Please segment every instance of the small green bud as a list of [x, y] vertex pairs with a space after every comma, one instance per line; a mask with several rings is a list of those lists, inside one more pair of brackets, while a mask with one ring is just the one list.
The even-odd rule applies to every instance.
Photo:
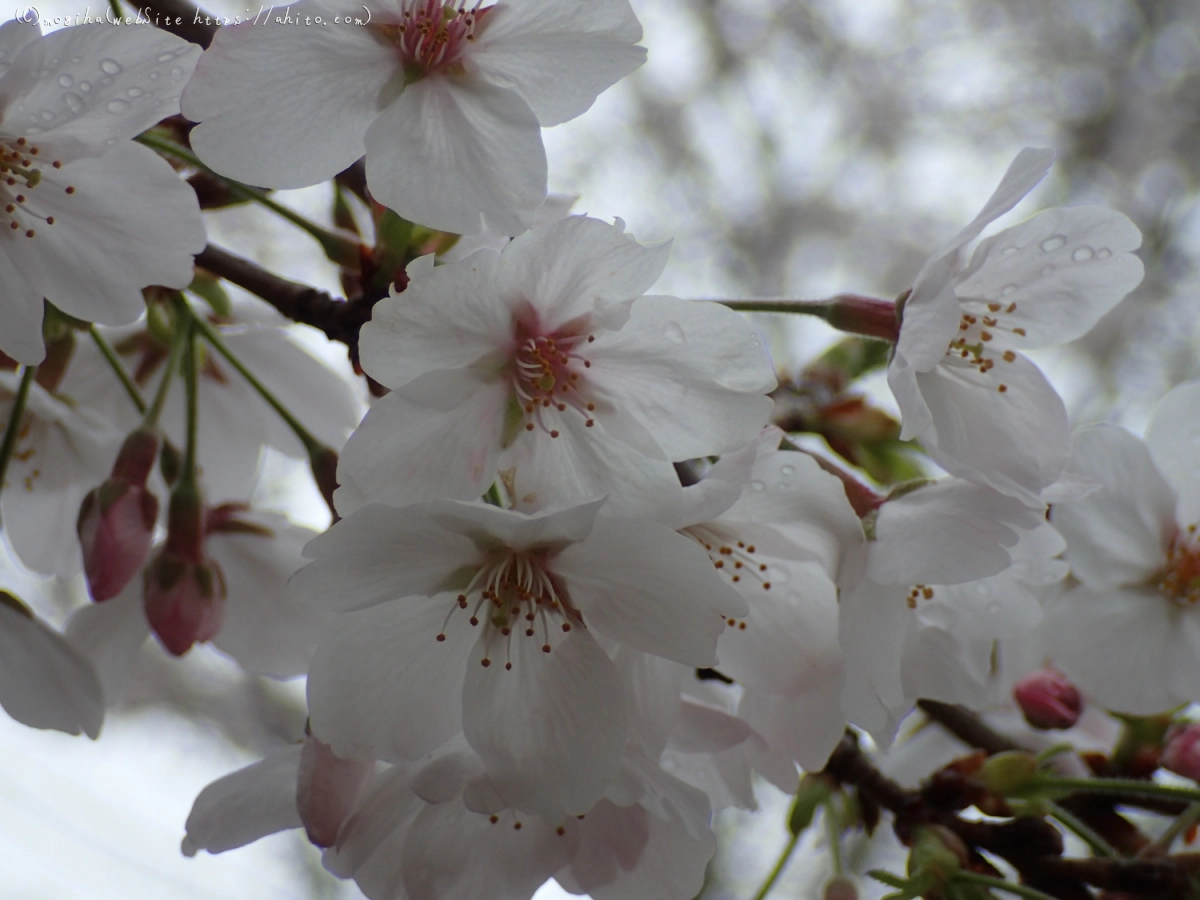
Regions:
[[1038, 772], [1039, 764], [1034, 755], [1024, 751], [1007, 751], [990, 756], [977, 771], [976, 778], [993, 792], [1002, 796], [1008, 796], [1017, 792], [1027, 785]]
[[819, 807], [828, 801], [832, 793], [832, 787], [828, 780], [818, 775], [807, 774], [802, 778], [789, 815], [788, 826], [791, 835], [798, 835], [810, 826]]

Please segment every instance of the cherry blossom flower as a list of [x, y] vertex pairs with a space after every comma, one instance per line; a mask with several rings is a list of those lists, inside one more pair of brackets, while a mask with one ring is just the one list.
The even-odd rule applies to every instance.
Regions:
[[888, 382], [902, 410], [902, 439], [918, 438], [929, 455], [950, 474], [985, 484], [1005, 494], [1032, 500], [1061, 475], [1069, 452], [1069, 426], [1063, 403], [1039, 369], [1020, 350], [1070, 341], [1084, 334], [1142, 280], [1143, 267], [1132, 253], [1141, 243], [1140, 231], [1123, 214], [1099, 207], [1054, 208], [980, 242], [968, 260], [964, 249], [994, 220], [1012, 208], [1044, 177], [1053, 159], [1053, 151], [1026, 149], [1018, 155], [980, 214], [925, 263], [904, 306], [899, 338], [888, 371]]
[[517, 237], [500, 252], [481, 250], [461, 262], [422, 271], [409, 267], [414, 278], [403, 293], [378, 303], [359, 340], [363, 368], [393, 392], [375, 404], [344, 447], [339, 467], [338, 511], [344, 516], [370, 501], [401, 504], [441, 497], [476, 499], [499, 477], [519, 510], [609, 495], [608, 511], [639, 515], [677, 496], [678, 482], [670, 462], [738, 449], [759, 434], [772, 405], [764, 395], [775, 383], [769, 360], [757, 335], [744, 318], [719, 305], [642, 295], [663, 271], [669, 247], [640, 245], [616, 227], [585, 217], [572, 217]]
[[36, 618], [28, 608], [7, 591], [0, 589], [0, 704], [12, 718], [31, 727], [56, 730], [75, 735], [83, 732], [93, 739], [98, 736], [104, 716], [104, 695], [95, 670], [89, 661], [61, 635]]
[[[529, 227], [546, 194], [546, 162], [539, 129], [564, 122], [588, 110], [598, 94], [641, 65], [646, 51], [634, 45], [642, 31], [626, 0], [502, 0], [494, 5], [458, 0], [376, 0], [367, 4], [369, 23], [349, 26], [331, 23], [366, 16], [363, 5], [347, 0], [306, 0], [265, 14], [262, 22], [230, 26], [217, 32], [183, 98], [184, 115], [200, 123], [191, 133], [192, 147], [209, 166], [243, 182], [277, 188], [303, 187], [329, 179], [366, 153], [366, 180], [373, 197], [405, 218], [435, 228], [467, 235], [486, 230], [514, 236]], [[330, 23], [324, 27], [295, 27], [295, 22], [315, 15]]]
[[[121, 444], [121, 435], [95, 411], [60, 400], [34, 382], [30, 390], [0, 499], [0, 510], [3, 514], [4, 534], [20, 562], [35, 573], [70, 578], [81, 570], [82, 558], [75, 529], [82, 501], [91, 488], [105, 479]], [[0, 370], [0, 422], [8, 422], [17, 387], [17, 375]]]
[[653, 521], [595, 517], [603, 501], [532, 516], [484, 505], [445, 500], [399, 508], [370, 505], [345, 518], [305, 549], [315, 561], [292, 578], [295, 595], [321, 608], [346, 610], [318, 649], [308, 679], [312, 732], [342, 757], [392, 760], [417, 759], [461, 731], [484, 762], [496, 790], [511, 806], [550, 817], [586, 812], [604, 793], [616, 773], [626, 741], [628, 716], [617, 671], [605, 648], [611, 641], [699, 668], [716, 664], [715, 646], [726, 617], [745, 614], [744, 601], [718, 579], [701, 548]]
[[0, 350], [20, 362], [34, 365], [43, 359], [42, 323], [44, 298], [72, 316], [109, 325], [134, 321], [143, 311], [142, 288], [155, 283], [182, 289], [193, 279], [193, 255], [205, 247], [205, 231], [194, 192], [157, 154], [128, 140], [161, 119], [178, 112], [178, 97], [200, 54], [196, 46], [158, 29], [79, 25], [41, 36], [37, 27], [13, 20], [0, 27], [0, 98], [0, 286], [6, 301], [0, 305]]
[[[840, 574], [839, 639], [847, 659], [843, 707], [849, 721], [869, 731], [881, 745], [890, 743], [898, 723], [919, 695], [959, 702], [984, 679], [993, 639], [1029, 634], [1042, 619], [1037, 596], [1021, 587], [1023, 579], [1063, 578], [1065, 566], [1044, 563], [1062, 550], [1061, 538], [1045, 525], [1042, 512], [990, 489], [955, 479], [943, 479], [894, 496], [882, 505], [867, 526], [870, 539], [857, 554], [848, 554]], [[1030, 566], [1013, 566], [1028, 559]], [[975, 677], [963, 679], [963, 670]]]
[[1053, 505], [1052, 522], [1068, 541], [1065, 557], [1077, 582], [1048, 606], [1048, 641], [1055, 666], [1098, 703], [1123, 713], [1155, 714], [1200, 697], [1200, 538], [1196, 535], [1200, 517], [1200, 453], [1200, 381], [1175, 387], [1156, 404], [1144, 443], [1119, 427], [1099, 424], [1075, 432], [1070, 470], [1101, 485], [1100, 489], [1082, 498]]

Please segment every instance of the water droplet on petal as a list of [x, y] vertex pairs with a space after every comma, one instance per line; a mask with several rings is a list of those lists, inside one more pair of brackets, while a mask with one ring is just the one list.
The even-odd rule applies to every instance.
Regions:
[[79, 114], [86, 108], [86, 104], [81, 97], [74, 93], [67, 93], [64, 98], [66, 105], [71, 112], [75, 114]]
[[764, 483], [760, 481], [756, 480], [751, 482], [751, 488], [755, 491], [763, 491], [765, 487]]
[[164, 52], [158, 56], [156, 61], [161, 63], [169, 61], [174, 58], [174, 52]]
[[73, 82], [73, 78], [67, 74], [59, 75], [58, 81], [59, 85], [65, 88], [72, 86]]
[[1102, 260], [1107, 259], [1111, 257], [1111, 251], [1107, 248], [1102, 248], [1096, 252], [1096, 258]]
[[90, 82], [86, 81], [80, 81], [79, 86], [80, 90], [86, 93], [91, 90], [92, 86]]
[[170, 71], [171, 78], [176, 81], [180, 80], [184, 76], [184, 72], [182, 68], [178, 66], [174, 66]]
[[118, 114], [129, 110], [132, 106], [127, 101], [120, 99], [112, 99], [106, 105], [107, 111], [114, 114]]
[[74, 64], [78, 64], [82, 62], [82, 57], [78, 56], [70, 57], [70, 62]]
[[677, 344], [682, 344], [685, 340], [685, 335], [681, 326], [676, 322], [669, 322], [664, 328], [664, 336], [670, 341]]
[[24, 132], [28, 135], [33, 135], [42, 133], [43, 129], [39, 127], [34, 126], [32, 127], [27, 127]]
[[53, 112], [47, 110], [41, 113], [41, 118], [45, 121], [49, 122], [54, 120], [55, 116]]
[[118, 139], [114, 137], [109, 137], [105, 142], [106, 146], [113, 146], [118, 143]]
[[1013, 246], [1005, 248], [1002, 252], [1002, 256], [1010, 256], [1014, 254], [1019, 252], [1019, 248]]
[[1093, 249], [1086, 244], [1075, 249], [1072, 255], [1072, 259], [1076, 262], [1085, 262], [1090, 260], [1095, 256]]
[[1055, 271], [1055, 267], [1052, 265], [1048, 265], [1042, 269], [1039, 273], [1041, 277], [1047, 277]]
[[156, 72], [151, 72], [149, 76], [151, 80], [155, 80], [159, 78], [161, 73], [154, 71]]
[[1056, 234], [1044, 240], [1040, 245], [1040, 249], [1044, 252], [1049, 253], [1064, 247], [1067, 243], [1067, 239], [1065, 235], [1060, 234]]
[[142, 96], [144, 92], [143, 88], [137, 87], [129, 87], [126, 92], [127, 96], [132, 98], [136, 98]]
[[103, 72], [109, 75], [116, 75], [122, 72], [123, 70], [122, 66], [114, 60], [110, 59], [105, 59], [100, 62], [100, 67]]
[[795, 468], [791, 464], [782, 466], [780, 470], [781, 474], [789, 476], [795, 473]]
[[1001, 290], [1000, 294], [1003, 298], [1003, 296], [1007, 296], [1013, 293], [1019, 289], [1018, 285], [1011, 283], [1004, 286]]

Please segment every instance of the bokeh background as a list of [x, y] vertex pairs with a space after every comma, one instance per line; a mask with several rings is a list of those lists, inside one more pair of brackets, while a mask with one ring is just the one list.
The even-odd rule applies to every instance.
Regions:
[[[689, 298], [818, 297], [845, 290], [892, 298], [908, 287], [927, 254], [973, 216], [1022, 146], [1052, 146], [1059, 158], [1051, 175], [1006, 223], [1048, 205], [1095, 203], [1123, 210], [1143, 231], [1146, 281], [1084, 340], [1037, 354], [1078, 424], [1107, 419], [1140, 431], [1153, 401], [1180, 380], [1197, 377], [1200, 233], [1196, 202], [1200, 163], [1200, 4], [1191, 0], [725, 0], [631, 0], [645, 29], [648, 65], [603, 95], [584, 117], [545, 132], [552, 190], [579, 196], [574, 211], [621, 219], [640, 240], [674, 239], [673, 259], [657, 289]], [[30, 900], [360, 897], [324, 873], [317, 854], [297, 834], [281, 835], [224, 856], [183, 859], [177, 848], [191, 800], [206, 783], [303, 734], [303, 685], [247, 677], [215, 651], [199, 647], [180, 663], [149, 644], [129, 697], [107, 720], [98, 742], [29, 730], [0, 715], [0, 896]], [[764, 786], [760, 812], [723, 815], [706, 900], [749, 899], [783, 842], [786, 798]], [[290, 278], [339, 292], [336, 272], [324, 265], [303, 234], [257, 210], [234, 209], [211, 216], [212, 239]], [[759, 316], [782, 373], [793, 373], [835, 338], [820, 322]], [[260, 500], [321, 528], [324, 512], [305, 481], [280, 457], [265, 458]], [[57, 625], [82, 601], [79, 585], [34, 584], [3, 561], [1, 580]], [[819, 850], [806, 845], [776, 889], [778, 897], [816, 897], [823, 876]], [[316, 219], [328, 219], [328, 188], [279, 193], [280, 200]], [[342, 349], [303, 333], [298, 337], [349, 378]], [[84, 14], [83, 1], [37, 4], [42, 16]], [[247, 14], [233, 0], [206, 5], [217, 14]], [[890, 403], [877, 375], [866, 386], [884, 408]], [[564, 896], [549, 885], [538, 900]]]

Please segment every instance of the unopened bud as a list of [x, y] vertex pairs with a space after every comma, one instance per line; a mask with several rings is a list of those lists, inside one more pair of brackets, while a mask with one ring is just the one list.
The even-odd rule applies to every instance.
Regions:
[[1038, 772], [1039, 765], [1035, 755], [1022, 751], [1008, 751], [991, 755], [980, 767], [974, 777], [995, 794], [1007, 797], [1016, 792], [1029, 783]]
[[223, 621], [225, 597], [225, 587], [221, 573], [215, 563], [205, 560], [198, 562], [183, 558], [166, 546], [145, 570], [144, 608], [149, 624], [167, 650], [177, 656], [183, 656], [195, 643], [209, 640], [219, 632]]
[[310, 466], [316, 485], [327, 505], [333, 515], [335, 524], [339, 517], [334, 506], [333, 497], [338, 485], [336, 478], [338, 463], [338, 454], [332, 449], [325, 447], [321, 447], [310, 451]]
[[92, 598], [98, 602], [112, 598], [121, 592], [142, 567], [150, 548], [159, 505], [156, 497], [146, 489], [146, 482], [158, 451], [159, 438], [153, 430], [138, 429], [127, 437], [115, 461], [110, 478], [86, 495], [81, 505], [77, 526], [85, 573]]
[[859, 896], [854, 882], [842, 875], [834, 878], [826, 884], [824, 892], [824, 900], [858, 900]]
[[1163, 767], [1177, 774], [1195, 781], [1200, 779], [1200, 722], [1173, 726], [1167, 734], [1167, 740], [1159, 761]]
[[1028, 723], [1037, 729], [1064, 729], [1072, 727], [1077, 723], [1083, 708], [1083, 699], [1077, 688], [1055, 669], [1046, 667], [1029, 674], [1019, 681], [1013, 689], [1014, 698]]
[[332, 846], [342, 824], [354, 808], [361, 790], [374, 771], [374, 762], [342, 758], [335, 755], [330, 747], [310, 734], [306, 734], [302, 749], [297, 780], [297, 808], [309, 839], [315, 845], [323, 848]]

